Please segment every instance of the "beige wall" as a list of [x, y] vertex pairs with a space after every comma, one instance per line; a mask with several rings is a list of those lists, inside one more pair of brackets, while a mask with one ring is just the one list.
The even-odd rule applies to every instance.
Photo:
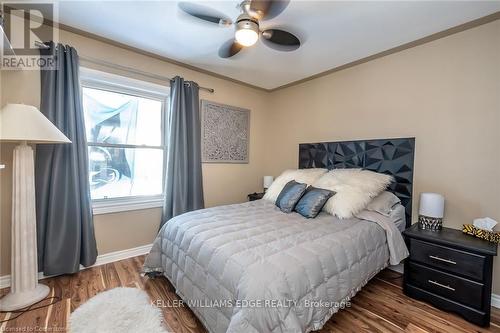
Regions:
[[[296, 167], [298, 143], [305, 142], [416, 136], [416, 149], [414, 198], [422, 191], [442, 192], [446, 197], [446, 226], [457, 228], [475, 217], [488, 216], [500, 221], [500, 93], [500, 22], [496, 21], [479, 27], [298, 85], [271, 93], [266, 93], [193, 71], [63, 31], [59, 38], [64, 42], [75, 46], [81, 54], [167, 76], [180, 75], [201, 85], [217, 89], [215, 94], [202, 93], [201, 98], [251, 109], [250, 164], [204, 164], [203, 169], [206, 202], [207, 206], [244, 201], [247, 193], [260, 189], [262, 174], [279, 174], [283, 169]], [[95, 216], [96, 237], [100, 254], [151, 243], [156, 232], [160, 214], [158, 209]], [[8, 274], [10, 251], [10, 198], [12, 145], [2, 145], [1, 162], [7, 164], [7, 168], [0, 172], [1, 191], [0, 238], [0, 275]], [[21, 102], [39, 105], [39, 78], [36, 72], [2, 72], [0, 81], [3, 105], [8, 102]], [[496, 263], [494, 292], [500, 293], [500, 266]], [[418, 208], [418, 201], [414, 201], [414, 208]]]
[[[59, 38], [61, 42], [74, 46], [82, 56], [87, 56], [157, 74], [171, 77], [178, 75], [197, 82], [202, 86], [214, 88], [215, 94], [200, 91], [200, 98], [250, 109], [251, 113], [250, 140], [250, 164], [203, 164], [205, 206], [211, 206], [245, 201], [248, 193], [261, 190], [264, 153], [260, 150], [264, 145], [264, 127], [267, 108], [268, 93], [194, 71], [133, 52], [119, 48], [69, 32], [61, 31]], [[96, 237], [99, 254], [126, 249], [152, 243], [157, 232], [160, 220], [160, 209], [151, 209], [111, 214], [97, 215], [94, 220]], [[1, 198], [0, 211], [0, 276], [10, 273], [10, 229], [12, 154], [13, 144], [1, 144], [0, 163], [6, 164], [6, 168], [0, 171]], [[40, 106], [40, 79], [38, 71], [2, 71], [0, 82], [2, 96], [1, 105], [8, 103], [22, 103]], [[88, 65], [90, 67], [129, 76], [129, 74]]]
[[[413, 48], [273, 93], [268, 118], [266, 160], [265, 173], [277, 175], [283, 169], [296, 167], [298, 160], [298, 143], [373, 138], [416, 137], [416, 150], [414, 184], [414, 221], [418, 204], [418, 193], [425, 191], [434, 191], [444, 194], [446, 198], [445, 227], [460, 228], [463, 223], [470, 223], [474, 217], [488, 216], [500, 222], [500, 20], [473, 29]], [[500, 261], [495, 267], [495, 292], [500, 294]]]

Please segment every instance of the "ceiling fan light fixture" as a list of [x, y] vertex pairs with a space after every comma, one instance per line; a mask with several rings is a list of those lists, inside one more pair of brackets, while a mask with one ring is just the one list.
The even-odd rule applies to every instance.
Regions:
[[244, 19], [246, 20], [241, 20], [237, 22], [236, 27], [235, 38], [237, 42], [241, 45], [246, 47], [254, 45], [257, 41], [259, 36], [259, 27], [257, 23], [251, 20]]
[[218, 50], [219, 57], [224, 58], [229, 58], [234, 56], [247, 47], [251, 47], [260, 39], [267, 46], [278, 51], [293, 51], [299, 48], [301, 44], [300, 40], [296, 36], [289, 32], [281, 29], [270, 28], [260, 31], [260, 20], [269, 20], [281, 14], [291, 0], [239, 0], [240, 2], [236, 8], [241, 12], [235, 21], [223, 14], [219, 13], [211, 8], [195, 4], [190, 1], [180, 1], [178, 5], [179, 9], [188, 15], [197, 19], [224, 27], [235, 25], [234, 36], [221, 45]]

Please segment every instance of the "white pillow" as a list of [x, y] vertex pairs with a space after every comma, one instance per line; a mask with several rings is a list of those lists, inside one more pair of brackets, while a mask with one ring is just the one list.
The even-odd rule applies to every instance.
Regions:
[[289, 181], [294, 180], [300, 183], [304, 183], [310, 185], [319, 178], [323, 175], [327, 173], [328, 169], [311, 168], [313, 169], [292, 169], [286, 170], [278, 177], [274, 181], [268, 189], [265, 194], [263, 198], [264, 199], [275, 203], [278, 196], [284, 187]]
[[328, 200], [322, 209], [325, 211], [340, 218], [350, 218], [365, 208], [373, 198], [386, 189], [393, 180], [392, 176], [371, 171], [359, 169], [335, 169], [324, 175], [312, 184], [314, 187], [326, 189], [336, 192], [334, 196]]

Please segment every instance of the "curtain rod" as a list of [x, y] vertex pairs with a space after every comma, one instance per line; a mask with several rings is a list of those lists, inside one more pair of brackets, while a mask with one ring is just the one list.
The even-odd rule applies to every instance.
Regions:
[[[78, 57], [85, 62], [87, 62], [107, 67], [113, 68], [119, 70], [133, 73], [145, 77], [152, 78], [157, 80], [170, 82], [172, 79], [167, 77], [135, 69], [127, 66], [123, 66], [99, 59], [82, 55]], [[40, 48], [45, 49], [50, 47], [45, 44], [36, 40], [35, 45]], [[216, 92], [213, 88], [209, 88], [200, 86], [199, 89], [212, 93]]]

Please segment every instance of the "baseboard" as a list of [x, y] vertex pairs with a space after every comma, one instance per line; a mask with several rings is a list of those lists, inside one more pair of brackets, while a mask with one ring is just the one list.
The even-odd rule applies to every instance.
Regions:
[[[2, 275], [4, 276], [0, 276], [0, 289], [10, 287], [11, 276], [9, 275]], [[43, 273], [39, 272], [38, 275], [38, 280], [40, 280], [48, 277], [49, 276], [45, 276]]]
[[149, 244], [141, 246], [125, 250], [117, 251], [104, 254], [98, 256], [96, 262], [92, 267], [97, 266], [129, 258], [146, 254], [151, 250], [152, 244]]
[[[82, 270], [87, 268], [94, 267], [102, 265], [137, 256], [147, 254], [150, 250], [153, 244], [149, 244], [125, 250], [117, 251], [104, 254], [98, 256], [94, 265], [87, 267], [80, 266]], [[10, 275], [0, 276], [0, 289], [5, 288], [10, 286]], [[38, 277], [39, 280], [47, 278], [52, 276], [45, 276], [43, 273], [39, 272]]]
[[496, 307], [494, 308], [499, 308], [500, 310], [500, 295], [494, 294], [492, 294], [491, 301], [491, 306]]

